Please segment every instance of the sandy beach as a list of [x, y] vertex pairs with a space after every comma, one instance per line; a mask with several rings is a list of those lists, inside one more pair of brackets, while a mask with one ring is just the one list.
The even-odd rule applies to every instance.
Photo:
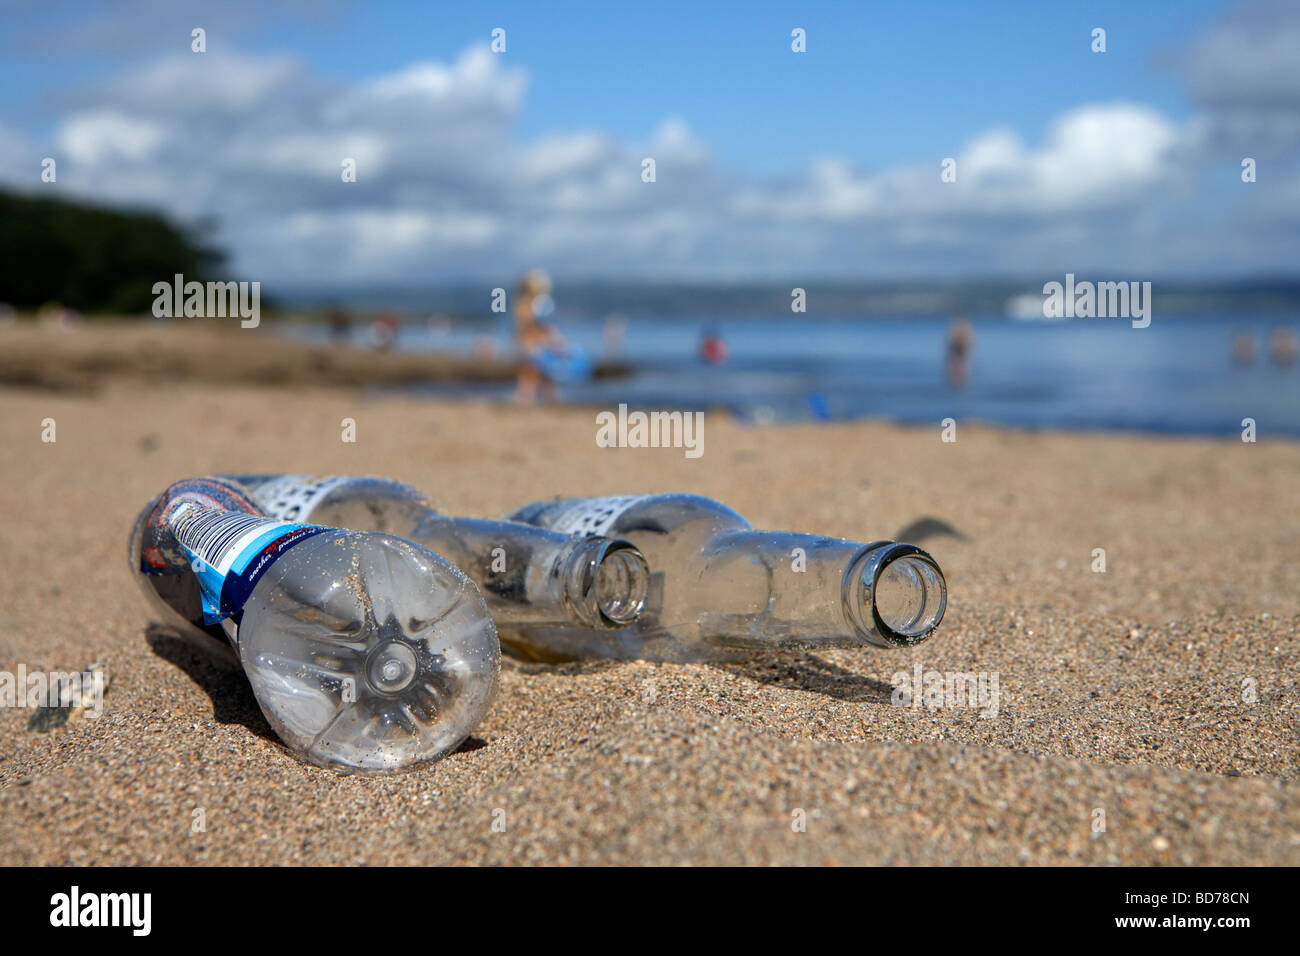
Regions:
[[[0, 707], [0, 863], [83, 864], [475, 863], [836, 864], [1300, 864], [1300, 710], [1296, 684], [1300, 615], [1300, 445], [1263, 436], [1256, 442], [1004, 430], [960, 423], [955, 444], [940, 441], [940, 430], [874, 423], [748, 428], [708, 412], [703, 456], [691, 461], [678, 449], [599, 449], [592, 411], [433, 403], [357, 389], [142, 381], [110, 375], [93, 390], [0, 386], [0, 507], [4, 530], [0, 595], [0, 669], [70, 670], [100, 660], [112, 677], [102, 713], [42, 734], [28, 728], [30, 710]], [[856, 649], [773, 655], [742, 664], [505, 664], [499, 700], [467, 746], [427, 770], [388, 778], [341, 777], [297, 762], [276, 742], [240, 672], [226, 672], [154, 623], [126, 569], [126, 534], [140, 505], [173, 479], [215, 471], [378, 473], [419, 485], [450, 512], [497, 517], [525, 500], [564, 495], [686, 490], [724, 500], [759, 526], [879, 540], [928, 515], [960, 531], [924, 539], [949, 578], [949, 614], [935, 638], [911, 651]], [[998, 675], [998, 713], [893, 705], [896, 673], [924, 670]], [[342, 419], [356, 420], [356, 443], [340, 441]], [[43, 419], [56, 420], [57, 441], [42, 442]], [[1096, 548], [1105, 549], [1106, 572], [1093, 571]]]
[[[189, 382], [223, 387], [239, 383], [293, 388], [327, 381], [336, 385], [414, 385], [434, 382], [497, 383], [514, 381], [514, 365], [507, 358], [465, 357], [447, 354], [350, 347], [299, 341], [273, 331], [243, 330], [236, 324], [219, 324], [203, 319], [160, 322], [97, 320], [68, 335], [47, 324], [25, 322], [5, 329], [0, 352], [0, 384], [67, 393], [91, 393], [110, 382]], [[599, 363], [595, 370], [598, 377], [620, 377], [627, 369], [616, 363]], [[215, 353], [222, 361], [210, 361]]]

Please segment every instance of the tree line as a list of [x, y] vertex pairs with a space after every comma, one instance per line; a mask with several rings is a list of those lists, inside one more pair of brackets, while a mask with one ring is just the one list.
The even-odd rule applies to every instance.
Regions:
[[187, 280], [207, 281], [226, 258], [222, 252], [208, 245], [201, 234], [206, 228], [186, 229], [151, 211], [114, 209], [63, 199], [41, 198], [0, 190], [0, 301], [19, 309], [35, 309], [52, 302], [87, 313], [148, 314], [154, 299], [153, 284], [181, 272]]

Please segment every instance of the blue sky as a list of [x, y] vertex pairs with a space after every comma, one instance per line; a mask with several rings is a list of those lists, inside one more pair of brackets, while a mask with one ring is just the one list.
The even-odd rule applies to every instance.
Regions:
[[[532, 73], [528, 109], [517, 126], [520, 136], [536, 136], [558, 128], [591, 126], [627, 139], [642, 135], [667, 115], [680, 116], [727, 161], [773, 171], [795, 167], [812, 151], [839, 152], [871, 165], [930, 156], [994, 123], [1010, 122], [1034, 137], [1064, 108], [1110, 97], [1138, 99], [1177, 117], [1187, 115], [1188, 103], [1180, 80], [1158, 64], [1159, 52], [1184, 40], [1226, 5], [1220, 0], [1155, 3], [948, 2], [724, 3], [458, 3], [381, 0], [365, 4], [325, 3], [234, 17], [229, 37], [212, 37], [211, 51], [226, 43], [265, 54], [293, 50], [323, 75], [348, 80], [381, 74], [398, 64], [428, 59], [450, 60], [498, 26], [507, 30], [507, 53]], [[162, 45], [144, 41], [169, 29], [181, 38], [208, 18], [174, 4], [140, 4], [138, 16], [116, 14], [112, 4], [56, 3], [4, 31], [6, 57], [0, 64], [0, 104], [37, 122], [47, 105]], [[90, 32], [85, 9], [97, 9], [123, 33], [139, 28], [142, 35], [108, 44], [68, 40], [61, 50], [57, 32], [70, 24]], [[789, 32], [795, 24], [809, 32], [809, 56], [791, 56]], [[1108, 29], [1108, 52], [1101, 58], [1089, 51], [1089, 31], [1100, 24]]]
[[[62, 153], [58, 189], [107, 201], [155, 204], [182, 218], [216, 216], [237, 269], [308, 281], [321, 254], [341, 261], [330, 275], [360, 282], [486, 274], [537, 262], [573, 272], [730, 278], [816, 270], [841, 275], [978, 274], [1065, 268], [1130, 268], [1173, 274], [1278, 272], [1294, 262], [1300, 204], [1300, 67], [1287, 67], [1300, 39], [1296, 4], [1186, 1], [1158, 3], [412, 3], [226, 3], [208, 6], [141, 0], [105, 4], [0, 2], [0, 179], [30, 189], [32, 163]], [[344, 193], [329, 172], [348, 151], [361, 151], [359, 181]], [[1253, 191], [1242, 190], [1237, 165], [1256, 152], [1268, 168]], [[659, 150], [660, 176], [654, 185], [639, 182], [640, 159]], [[939, 190], [938, 163], [958, 158], [958, 184]], [[507, 53], [483, 59], [494, 27], [506, 29]], [[189, 53], [191, 27], [208, 29], [208, 53]], [[790, 30], [806, 29], [808, 53], [791, 53]], [[1093, 27], [1107, 29], [1107, 53], [1089, 49]]]
[[[312, 60], [343, 75], [360, 76], [382, 71], [394, 61], [452, 57], [496, 26], [508, 28], [508, 53], [527, 64], [534, 78], [520, 132], [527, 137], [567, 126], [592, 126], [624, 138], [636, 138], [667, 115], [679, 116], [727, 162], [774, 171], [796, 167], [812, 151], [841, 153], [871, 165], [933, 155], [994, 122], [1012, 122], [1034, 136], [1063, 108], [1101, 98], [1136, 97], [1178, 115], [1188, 109], [1179, 81], [1153, 65], [1152, 53], [1191, 30], [1223, 3], [1200, 0], [1171, 4], [1100, 3], [1091, 5], [1036, 2], [993, 4], [997, 17], [983, 3], [866, 2], [825, 4], [701, 3], [562, 3], [566, 16], [548, 14], [541, 3], [426, 5], [411, 3], [379, 4], [379, 17], [341, 12], [335, 22], [349, 34], [323, 30]], [[1102, 22], [1117, 35], [1104, 60], [1093, 56], [1084, 40]], [[791, 56], [790, 29], [797, 24], [809, 33], [809, 55]], [[298, 32], [303, 45], [314, 42], [308, 32]]]

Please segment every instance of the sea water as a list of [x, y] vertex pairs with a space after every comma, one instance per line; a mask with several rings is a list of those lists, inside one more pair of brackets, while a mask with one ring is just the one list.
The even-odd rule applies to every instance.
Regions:
[[[945, 379], [948, 317], [864, 318], [738, 318], [629, 316], [621, 348], [612, 354], [603, 351], [601, 321], [558, 318], [563, 335], [596, 358], [613, 358], [634, 368], [631, 377], [565, 385], [559, 391], [560, 401], [597, 408], [726, 410], [743, 422], [765, 422], [878, 418], [936, 425], [946, 418], [1021, 426], [1135, 430], [1175, 434], [1240, 435], [1244, 418], [1254, 419], [1258, 434], [1300, 436], [1300, 362], [1282, 367], [1270, 358], [1269, 337], [1278, 326], [1300, 333], [1300, 316], [1282, 315], [1156, 315], [1148, 328], [1133, 328], [1128, 321], [1098, 318], [1023, 322], [998, 316], [973, 317], [974, 343], [966, 385], [954, 386]], [[480, 323], [431, 328], [423, 323], [409, 323], [398, 336], [397, 348], [467, 353], [486, 337], [506, 356], [512, 350], [510, 322], [494, 316]], [[417, 389], [434, 396], [511, 399], [512, 386], [440, 384]], [[722, 365], [709, 365], [699, 355], [700, 337], [706, 330], [723, 338], [730, 356]], [[1252, 336], [1258, 348], [1253, 362], [1243, 366], [1234, 359], [1232, 340], [1241, 332]], [[294, 333], [324, 340], [326, 329], [299, 325]], [[355, 331], [358, 342], [364, 342], [364, 328]]]

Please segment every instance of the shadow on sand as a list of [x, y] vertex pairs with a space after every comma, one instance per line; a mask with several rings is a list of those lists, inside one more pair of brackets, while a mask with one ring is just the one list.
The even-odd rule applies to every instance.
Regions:
[[805, 652], [806, 653], [764, 654], [743, 661], [713, 664], [717, 668], [757, 682], [783, 688], [817, 693], [847, 701], [889, 703], [893, 690], [892, 685], [872, 677], [863, 676]]
[[241, 724], [258, 736], [279, 744], [279, 740], [261, 712], [248, 681], [242, 671], [225, 666], [194, 646], [171, 627], [155, 622], [148, 626], [145, 633], [146, 640], [155, 654], [184, 671], [212, 700], [214, 718], [219, 724]]

